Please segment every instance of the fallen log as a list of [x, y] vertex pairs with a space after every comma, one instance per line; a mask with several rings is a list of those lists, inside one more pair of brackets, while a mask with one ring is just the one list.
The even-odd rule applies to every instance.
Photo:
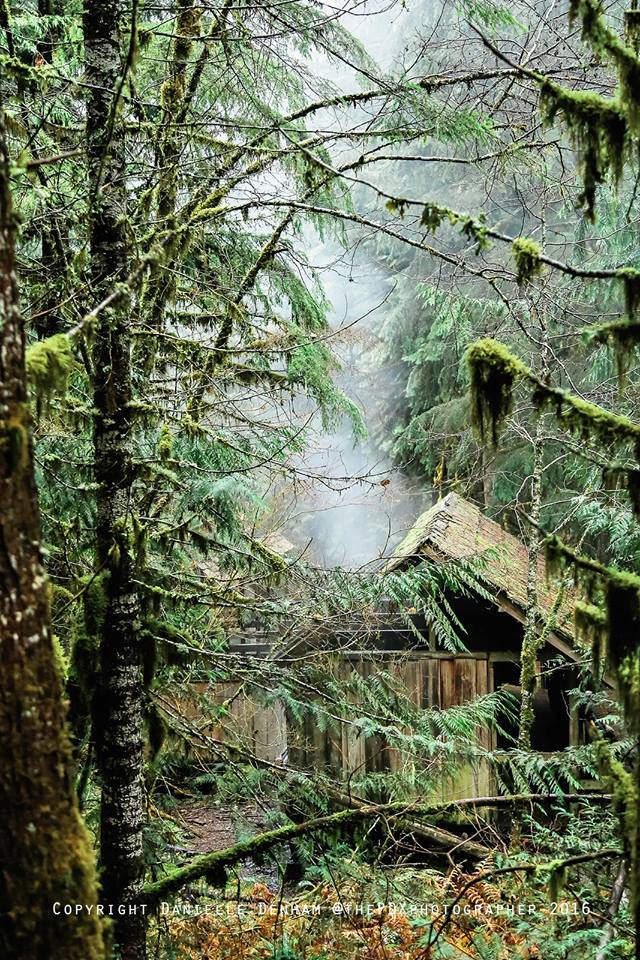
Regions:
[[[413, 820], [402, 818], [400, 824], [403, 830], [421, 840], [435, 845], [442, 851], [452, 856], [456, 854], [472, 860], [483, 860], [491, 854], [491, 849], [477, 842], [459, 836], [445, 829]], [[363, 800], [333, 788], [328, 791], [338, 806], [345, 809], [362, 810], [369, 805]], [[436, 814], [441, 812], [443, 808], [449, 806], [448, 801], [433, 808], [432, 813]]]

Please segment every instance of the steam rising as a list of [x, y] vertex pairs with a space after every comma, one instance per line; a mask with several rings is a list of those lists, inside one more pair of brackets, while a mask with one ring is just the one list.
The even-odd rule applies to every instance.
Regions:
[[[330, 325], [335, 334], [333, 344], [343, 366], [336, 383], [359, 408], [369, 437], [358, 441], [347, 418], [330, 433], [322, 429], [319, 417], [314, 418], [312, 438], [301, 462], [297, 464], [301, 477], [288, 505], [280, 507], [281, 516], [286, 518], [280, 529], [307, 561], [326, 567], [356, 568], [374, 566], [402, 538], [424, 506], [430, 492], [423, 483], [409, 480], [373, 439], [380, 436], [376, 399], [391, 389], [391, 378], [371, 358], [377, 342], [376, 333], [384, 318], [385, 305], [394, 282], [381, 274], [357, 240], [353, 249], [346, 251], [333, 241], [319, 242], [316, 236], [308, 235], [307, 255], [311, 266], [319, 270], [325, 293], [331, 305]], [[345, 25], [360, 41], [378, 65], [381, 76], [389, 68], [395, 55], [401, 53], [403, 26], [408, 16], [406, 10], [371, 2], [345, 18]], [[343, 92], [355, 91], [360, 85], [353, 70], [315, 55], [311, 64], [314, 74], [322, 76]], [[325, 116], [317, 115], [319, 129], [340, 127], [340, 115], [327, 111]]]

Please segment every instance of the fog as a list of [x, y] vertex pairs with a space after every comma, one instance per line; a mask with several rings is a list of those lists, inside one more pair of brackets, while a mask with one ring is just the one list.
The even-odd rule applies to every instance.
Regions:
[[[343, 367], [335, 381], [360, 410], [368, 436], [366, 440], [358, 440], [347, 417], [331, 431], [323, 430], [315, 417], [309, 445], [299, 466], [302, 480], [288, 506], [284, 532], [297, 548], [305, 550], [305, 559], [326, 567], [357, 568], [376, 564], [402, 538], [431, 495], [424, 482], [410, 481], [399, 466], [395, 466], [374, 438], [381, 438], [375, 398], [389, 389], [385, 368], [376, 361], [377, 332], [384, 317], [385, 305], [393, 286], [393, 278], [380, 272], [355, 231], [348, 232], [353, 246], [346, 250], [334, 240], [320, 241], [316, 234], [307, 234], [309, 248], [305, 251], [311, 265], [319, 272], [324, 290], [331, 305], [330, 324], [334, 332], [333, 345]], [[361, 41], [383, 74], [391, 68], [395, 57], [402, 55], [403, 28], [408, 16], [407, 9], [396, 4], [368, 4], [346, 18], [345, 25]], [[327, 78], [344, 93], [358, 88], [358, 81], [351, 69], [330, 64], [316, 56], [313, 60], [313, 71]], [[331, 114], [318, 118], [318, 125], [339, 125], [339, 116]]]

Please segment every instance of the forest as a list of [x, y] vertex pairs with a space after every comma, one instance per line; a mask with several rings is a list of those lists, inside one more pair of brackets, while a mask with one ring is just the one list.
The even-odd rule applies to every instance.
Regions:
[[0, 952], [3, 960], [616, 960], [640, 956], [640, 168], [640, 5], [633, 0], [0, 0]]

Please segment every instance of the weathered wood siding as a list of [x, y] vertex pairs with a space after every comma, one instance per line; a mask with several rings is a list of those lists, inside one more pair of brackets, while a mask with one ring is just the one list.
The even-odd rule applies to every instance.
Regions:
[[[458, 655], [431, 653], [414, 655], [402, 663], [399, 668], [408, 695], [417, 708], [446, 708], [471, 703], [492, 690], [488, 658], [486, 654]], [[485, 762], [479, 762], [477, 766], [467, 765], [454, 777], [443, 778], [441, 784], [441, 795], [443, 799], [454, 799], [460, 797], [486, 795], [490, 789], [489, 771]], [[390, 770], [410, 770], [415, 760], [411, 753], [404, 751], [388, 750]], [[478, 745], [491, 748], [491, 733], [487, 731], [479, 736]]]
[[[410, 773], [416, 761], [410, 752], [389, 747], [381, 736], [365, 736], [359, 727], [345, 722], [323, 730], [311, 717], [300, 723], [286, 716], [283, 705], [263, 706], [246, 694], [238, 684], [226, 683], [207, 689], [203, 686], [198, 692], [218, 707], [225, 702], [228, 713], [224, 723], [202, 727], [203, 708], [193, 703], [186, 708], [189, 715], [199, 719], [199, 727], [214, 739], [252, 751], [258, 758], [272, 762], [287, 760], [291, 765], [324, 770], [343, 780], [358, 774], [385, 771], [404, 771]], [[347, 680], [353, 670], [366, 679], [382, 669], [396, 674], [407, 696], [417, 709], [436, 708], [443, 709], [472, 702], [492, 690], [492, 674], [487, 653], [455, 654], [427, 651], [354, 652], [337, 655], [330, 667], [337, 679]], [[488, 794], [492, 790], [487, 764], [481, 762], [476, 766], [469, 765], [454, 778], [442, 779], [441, 794], [444, 799]], [[479, 745], [491, 748], [491, 732], [480, 734]]]
[[[287, 745], [287, 721], [283, 704], [277, 703], [267, 707], [258, 703], [245, 693], [243, 685], [236, 683], [221, 683], [213, 686], [205, 683], [194, 683], [192, 687], [192, 697], [173, 702], [179, 713], [208, 738], [234, 746], [240, 750], [252, 752], [256, 757], [273, 762], [279, 762], [286, 757]], [[209, 709], [213, 715], [224, 703], [226, 712], [224, 723], [207, 723], [206, 719]], [[197, 750], [199, 742], [198, 737], [193, 737], [193, 746]]]

